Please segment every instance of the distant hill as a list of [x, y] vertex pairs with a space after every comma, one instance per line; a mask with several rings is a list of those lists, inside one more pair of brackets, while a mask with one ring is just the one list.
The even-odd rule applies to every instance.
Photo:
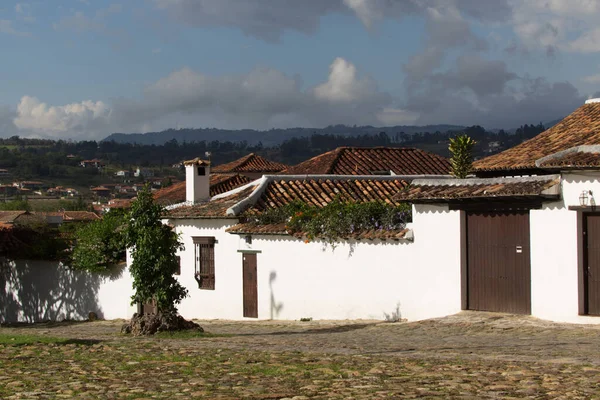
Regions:
[[375, 135], [384, 132], [391, 137], [407, 135], [411, 137], [414, 133], [460, 131], [466, 128], [462, 126], [441, 124], [443, 125], [413, 126], [398, 126], [384, 127], [335, 125], [324, 128], [300, 128], [274, 129], [263, 131], [249, 129], [235, 130], [229, 130], [213, 128], [189, 129], [170, 129], [159, 132], [139, 133], [114, 133], [102, 140], [120, 143], [126, 143], [146, 145], [162, 145], [175, 139], [178, 143], [208, 141], [227, 141], [238, 142], [245, 141], [252, 145], [261, 143], [265, 146], [271, 146], [278, 145], [287, 140], [298, 137], [307, 137], [313, 134], [326, 134], [348, 136], [355, 136], [367, 134]]

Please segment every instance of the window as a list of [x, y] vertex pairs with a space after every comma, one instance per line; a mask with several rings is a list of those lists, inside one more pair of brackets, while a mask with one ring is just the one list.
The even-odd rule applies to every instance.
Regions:
[[215, 279], [214, 256], [214, 245], [216, 241], [214, 237], [193, 237], [194, 247], [195, 271], [195, 278], [197, 281], [200, 289], [211, 290], [215, 290]]

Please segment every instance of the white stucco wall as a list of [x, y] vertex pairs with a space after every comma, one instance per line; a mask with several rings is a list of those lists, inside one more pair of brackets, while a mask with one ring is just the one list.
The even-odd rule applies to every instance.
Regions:
[[[253, 236], [252, 245], [248, 246], [242, 237], [223, 232], [235, 221], [227, 220], [170, 220], [180, 234], [187, 250], [181, 253], [181, 271], [180, 282], [189, 290], [190, 296], [181, 303], [178, 310], [185, 318], [208, 318], [243, 319], [242, 274], [242, 255], [238, 250], [258, 250], [257, 261], [259, 319], [382, 319], [399, 311], [402, 318], [413, 320], [442, 316], [460, 311], [460, 259], [459, 212], [449, 211], [445, 207], [419, 206], [412, 225], [415, 236], [414, 242], [353, 241], [341, 243], [334, 249], [319, 242], [305, 243], [301, 240], [285, 236]], [[218, 242], [215, 246], [215, 290], [200, 290], [194, 278], [193, 236], [214, 236]]]
[[21, 260], [12, 261], [2, 260], [0, 264], [0, 322], [33, 322], [87, 319], [89, 312], [95, 312], [101, 318], [111, 319], [120, 318], [130, 318], [136, 308], [129, 306], [131, 291], [131, 280], [127, 271], [121, 268], [111, 276], [103, 276], [86, 272], [73, 270], [58, 262]]
[[[241, 319], [242, 287], [241, 253], [237, 253], [239, 239], [237, 235], [226, 234], [225, 229], [236, 224], [236, 220], [205, 219], [197, 220], [171, 220], [170, 223], [176, 227], [176, 231], [180, 234], [185, 247], [184, 251], [180, 253], [181, 261], [181, 274], [178, 278], [181, 284], [189, 290], [189, 297], [183, 300], [178, 309], [181, 315], [186, 318], [229, 319]], [[198, 284], [194, 277], [194, 245], [192, 240], [193, 236], [202, 236], [215, 237], [217, 242], [214, 249], [215, 257], [215, 290], [198, 289]]]
[[531, 265], [532, 315], [541, 318], [561, 322], [584, 323], [600, 323], [600, 317], [578, 316], [578, 253], [577, 232], [578, 211], [568, 210], [568, 206], [578, 206], [580, 193], [584, 190], [591, 190], [594, 195], [600, 196], [600, 173], [593, 172], [583, 173], [562, 173], [562, 199], [556, 202], [546, 203], [541, 210], [531, 210], [530, 215], [531, 243]]

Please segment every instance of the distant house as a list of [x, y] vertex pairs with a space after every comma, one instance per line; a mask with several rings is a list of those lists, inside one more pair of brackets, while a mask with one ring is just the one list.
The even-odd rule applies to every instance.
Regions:
[[94, 167], [100, 169], [106, 165], [100, 160], [98, 159], [92, 159], [90, 160], [85, 160], [81, 161], [80, 166], [85, 168], [90, 167]]
[[108, 188], [101, 186], [97, 187], [95, 187], [90, 190], [99, 198], [106, 198], [110, 197], [111, 193], [111, 190]]
[[8, 170], [6, 169], [0, 169], [0, 177], [5, 177], [10, 176], [10, 174]]
[[19, 183], [19, 184], [20, 189], [33, 190], [31, 191], [42, 189], [44, 185], [44, 183], [40, 181], [23, 181]]
[[218, 165], [212, 169], [212, 174], [220, 174], [231, 173], [244, 175], [252, 179], [257, 179], [264, 175], [277, 173], [288, 167], [287, 165], [280, 163], [268, 160], [254, 153], [252, 153], [237, 160], [224, 164]]
[[131, 172], [126, 170], [120, 170], [115, 173], [115, 176], [122, 177], [129, 177], [131, 176]]
[[134, 173], [135, 178], [136, 177], [139, 177], [150, 178], [154, 176], [154, 171], [150, 170], [152, 169], [148, 169], [140, 168], [138, 167]]

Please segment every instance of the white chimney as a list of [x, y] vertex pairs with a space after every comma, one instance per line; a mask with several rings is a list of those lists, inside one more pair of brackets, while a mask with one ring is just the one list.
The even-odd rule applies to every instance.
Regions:
[[199, 158], [198, 158], [184, 162], [186, 173], [186, 201], [194, 204], [207, 201], [210, 199], [210, 161], [202, 160]]

